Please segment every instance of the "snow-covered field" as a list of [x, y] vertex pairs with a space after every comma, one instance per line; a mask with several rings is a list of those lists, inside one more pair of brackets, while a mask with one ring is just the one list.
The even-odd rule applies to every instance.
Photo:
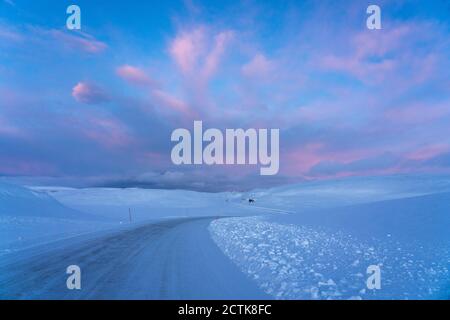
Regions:
[[[359, 178], [305, 183], [249, 192], [202, 193], [182, 190], [161, 190], [98, 188], [77, 189], [56, 187], [26, 187], [0, 182], [0, 285], [0, 297], [99, 298], [241, 298], [310, 299], [449, 299], [450, 292], [450, 177], [430, 176], [393, 176], [389, 177]], [[70, 295], [63, 286], [65, 273], [58, 274], [68, 262], [83, 265], [89, 275], [85, 292]], [[378, 265], [381, 271], [381, 290], [369, 290], [366, 285], [368, 265]], [[28, 284], [43, 280], [47, 282], [33, 287]], [[255, 198], [255, 203], [249, 205], [248, 198]], [[55, 261], [51, 265], [41, 261]], [[29, 271], [40, 269], [38, 274]]]

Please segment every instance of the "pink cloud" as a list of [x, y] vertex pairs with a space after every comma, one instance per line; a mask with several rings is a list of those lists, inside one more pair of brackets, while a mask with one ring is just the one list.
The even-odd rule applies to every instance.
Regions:
[[189, 106], [185, 103], [184, 102], [161, 90], [153, 90], [152, 94], [155, 99], [161, 104], [168, 107], [173, 110], [187, 114], [190, 113]]
[[326, 56], [322, 59], [322, 68], [328, 69], [347, 72], [357, 77], [361, 80], [366, 80], [370, 81], [374, 80], [381, 81], [386, 72], [389, 72], [395, 69], [396, 65], [395, 60], [384, 60], [380, 62], [374, 63], [370, 62], [366, 62], [356, 57], [346, 57], [342, 58], [332, 55]]
[[125, 125], [115, 119], [108, 117], [104, 117], [98, 116], [85, 119], [85, 120], [80, 131], [83, 135], [99, 144], [100, 145], [107, 148], [111, 148], [124, 147], [134, 143], [134, 139], [132, 137], [129, 133]]
[[72, 88], [72, 95], [75, 99], [77, 101], [81, 103], [90, 104], [98, 104], [109, 101], [109, 98], [105, 91], [99, 87], [95, 85], [84, 82], [80, 82]]
[[268, 75], [272, 69], [273, 67], [273, 62], [266, 58], [263, 54], [259, 53], [255, 55], [251, 61], [243, 66], [242, 68], [242, 72], [245, 76], [252, 77], [263, 77]]
[[435, 105], [414, 104], [404, 107], [391, 109], [387, 110], [384, 114], [385, 119], [398, 124], [421, 124], [430, 122], [450, 115], [450, 103], [443, 103]]
[[[324, 142], [312, 142], [305, 145], [297, 147], [284, 153], [281, 158], [284, 164], [282, 170], [286, 174], [297, 176], [309, 177], [309, 172], [313, 167], [322, 163], [333, 163], [346, 164], [365, 159], [376, 157], [386, 152], [386, 150], [368, 149], [333, 151], [328, 151]], [[341, 173], [337, 172], [331, 175], [338, 177]]]
[[206, 55], [205, 62], [203, 72], [204, 76], [207, 78], [214, 74], [216, 71], [220, 62], [222, 55], [223, 55], [227, 45], [233, 38], [233, 32], [229, 31], [223, 31], [216, 35], [214, 41], [214, 45], [210, 53]]
[[281, 159], [284, 163], [282, 170], [286, 173], [296, 176], [300, 176], [305, 174], [309, 169], [323, 160], [323, 156], [320, 155], [320, 151], [324, 146], [320, 143], [311, 143], [304, 146], [298, 147], [283, 154]]
[[417, 149], [411, 152], [407, 153], [405, 157], [408, 159], [415, 160], [426, 160], [431, 159], [441, 154], [443, 154], [449, 152], [450, 148], [450, 146], [446, 144], [434, 144]]
[[103, 42], [98, 40], [90, 34], [83, 32], [70, 32], [64, 31], [57, 29], [46, 29], [39, 27], [32, 26], [28, 32], [33, 36], [30, 36], [30, 41], [41, 41], [47, 42], [53, 46], [55, 45], [60, 45], [67, 49], [84, 51], [90, 54], [98, 54], [102, 52], [108, 48], [107, 44]]
[[[134, 85], [141, 86], [148, 90], [148, 92], [153, 100], [156, 102], [157, 106], [162, 106], [171, 110], [181, 113], [185, 116], [193, 117], [193, 113], [190, 109], [189, 105], [180, 99], [165, 91], [157, 87], [157, 82], [151, 78], [140, 68], [129, 65], [125, 65], [118, 68], [116, 72], [121, 78]], [[160, 112], [166, 110], [160, 108]]]
[[[168, 50], [170, 55], [182, 76], [182, 78], [191, 109], [190, 115], [193, 116], [192, 104], [197, 108], [198, 113], [211, 114], [211, 110], [215, 109], [216, 105], [212, 101], [209, 96], [210, 92], [208, 85], [211, 78], [216, 75], [223, 60], [226, 50], [231, 42], [234, 38], [234, 32], [230, 30], [225, 30], [215, 33], [205, 27], [197, 27], [197, 28], [186, 30], [181, 30], [170, 43]], [[170, 103], [169, 106], [174, 106], [180, 109], [184, 109], [182, 105]]]
[[210, 37], [205, 27], [200, 27], [190, 31], [181, 31], [170, 44], [169, 51], [172, 57], [180, 69], [182, 73], [187, 74], [195, 73], [196, 76], [202, 75], [204, 78], [208, 78], [213, 75], [216, 71], [227, 46], [234, 36], [233, 32], [228, 30], [220, 32], [213, 37], [215, 38]]
[[93, 36], [84, 32], [69, 32], [57, 29], [48, 29], [36, 26], [27, 26], [23, 28], [17, 28], [2, 24], [0, 24], [0, 39], [10, 42], [27, 42], [36, 46], [40, 46], [52, 48], [60, 46], [64, 48], [76, 51], [78, 50], [93, 54], [97, 54], [102, 52], [108, 48], [107, 44], [97, 39]]
[[377, 82], [382, 81], [403, 62], [397, 53], [395, 59], [387, 57], [389, 53], [399, 52], [401, 48], [406, 48], [409, 44], [410, 35], [414, 33], [413, 28], [407, 24], [380, 32], [373, 32], [366, 30], [360, 32], [354, 35], [350, 42], [350, 53], [342, 55], [330, 54], [320, 58], [319, 64], [322, 69], [333, 70], [345, 72], [357, 77], [361, 80], [368, 82]]
[[199, 28], [189, 32], [183, 32], [176, 36], [176, 37], [172, 42], [170, 46], [169, 51], [173, 58], [176, 62], [182, 71], [182, 72], [187, 73], [193, 70], [197, 64], [197, 60], [200, 55], [204, 45], [204, 40], [205, 34], [204, 29]]
[[75, 35], [71, 34], [58, 30], [51, 30], [50, 33], [54, 38], [63, 43], [66, 47], [80, 49], [86, 52], [94, 54], [100, 53], [107, 49], [107, 45], [103, 42], [99, 41], [90, 35], [85, 33], [78, 33]]
[[352, 42], [355, 49], [355, 56], [360, 59], [364, 59], [369, 56], [373, 56], [375, 55], [380, 57], [385, 55], [390, 52], [396, 51], [406, 44], [410, 35], [416, 31], [411, 25], [402, 25], [395, 27], [382, 31], [384, 32], [373, 32], [366, 30], [358, 33], [353, 37]]
[[155, 86], [156, 82], [147, 75], [144, 71], [139, 68], [129, 65], [124, 65], [118, 68], [117, 67], [116, 73], [123, 79], [127, 81], [132, 84], [142, 86]]

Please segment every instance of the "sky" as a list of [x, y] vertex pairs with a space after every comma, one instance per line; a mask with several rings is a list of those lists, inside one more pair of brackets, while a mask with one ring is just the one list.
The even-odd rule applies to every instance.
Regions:
[[[447, 174], [450, 170], [450, 1], [207, 1], [185, 0], [176, 1], [0, 0], [0, 177], [19, 177], [44, 184], [83, 186], [134, 186], [212, 191], [260, 188], [292, 182], [354, 176], [420, 173]], [[276, 176], [259, 176], [259, 166], [250, 165], [240, 166], [176, 166], [172, 164], [170, 135], [175, 128], [193, 128], [193, 120], [202, 120], [205, 128], [280, 128], [280, 171]], [[371, 3], [381, 7], [382, 30], [370, 30], [366, 28], [367, 8]], [[66, 8], [75, 3], [81, 8], [81, 30], [68, 30]]]

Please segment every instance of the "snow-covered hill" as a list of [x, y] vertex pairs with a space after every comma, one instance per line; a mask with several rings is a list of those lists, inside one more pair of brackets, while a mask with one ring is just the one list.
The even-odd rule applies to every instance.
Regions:
[[53, 241], [62, 238], [82, 233], [94, 231], [113, 225], [107, 219], [91, 214], [79, 211], [65, 206], [46, 193], [34, 191], [24, 187], [4, 182], [0, 182], [0, 255], [48, 241]]
[[437, 193], [450, 192], [450, 176], [440, 175], [394, 175], [390, 176], [358, 177], [343, 178], [335, 180], [329, 180], [306, 182], [267, 189], [256, 190], [248, 193], [248, 195], [256, 199], [256, 205], [264, 207], [273, 207], [290, 211], [300, 212], [306, 210], [315, 209], [332, 208], [343, 206], [387, 200], [404, 198]]
[[27, 188], [17, 185], [1, 182], [0, 183], [0, 216], [29, 217], [46, 217], [72, 219], [91, 219], [95, 218], [94, 216], [68, 208], [64, 206], [46, 193], [42, 192], [33, 191]]
[[183, 190], [171, 190], [128, 188], [123, 189], [119, 188], [90, 188], [76, 189], [52, 187], [40, 187], [33, 189], [42, 192], [46, 192], [66, 206], [72, 208], [85, 212], [92, 213], [121, 221], [129, 221], [129, 211], [130, 209], [133, 221], [140, 221], [157, 218], [180, 217], [218, 216], [229, 215], [254, 215], [255, 211], [250, 207], [239, 208], [239, 213], [234, 205], [241, 197], [241, 193], [206, 193]]
[[305, 210], [296, 214], [270, 217], [269, 221], [288, 224], [292, 224], [335, 229], [357, 236], [363, 239], [369, 239], [375, 237], [389, 237], [405, 241], [416, 241], [425, 242], [431, 245], [437, 243], [447, 243], [450, 248], [450, 192], [441, 193], [398, 199], [380, 201], [371, 203], [359, 204], [319, 210]]

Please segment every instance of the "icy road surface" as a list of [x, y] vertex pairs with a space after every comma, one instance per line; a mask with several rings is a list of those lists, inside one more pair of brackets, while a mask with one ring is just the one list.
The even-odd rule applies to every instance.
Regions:
[[[0, 299], [191, 299], [265, 299], [270, 298], [250, 280], [223, 254], [210, 237], [208, 227], [213, 218], [179, 218], [137, 225], [120, 230], [92, 234], [64, 240], [5, 255], [0, 257]], [[78, 265], [81, 269], [81, 290], [68, 290], [66, 286], [66, 268], [70, 265]]]

